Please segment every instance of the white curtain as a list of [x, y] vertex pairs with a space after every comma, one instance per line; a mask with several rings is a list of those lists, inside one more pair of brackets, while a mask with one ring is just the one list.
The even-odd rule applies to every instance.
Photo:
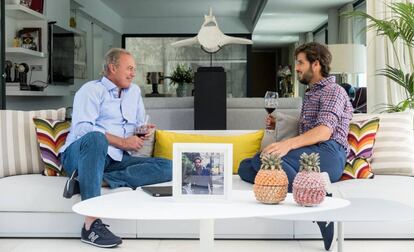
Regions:
[[[384, 69], [387, 64], [396, 67], [400, 67], [398, 64], [394, 54], [391, 42], [384, 36], [377, 36], [375, 31], [373, 30], [367, 32], [367, 105], [368, 113], [384, 110], [384, 104], [397, 104], [401, 101], [406, 98], [405, 91], [397, 84], [382, 76], [377, 75], [379, 69]], [[384, 19], [391, 17], [391, 12], [387, 5], [396, 2], [405, 2], [402, 0], [373, 0], [371, 1], [367, 1], [367, 13], [375, 18]], [[408, 52], [404, 52], [404, 48], [401, 41], [396, 41], [396, 50], [399, 56], [401, 63], [401, 69], [406, 72], [409, 70], [408, 59]]]

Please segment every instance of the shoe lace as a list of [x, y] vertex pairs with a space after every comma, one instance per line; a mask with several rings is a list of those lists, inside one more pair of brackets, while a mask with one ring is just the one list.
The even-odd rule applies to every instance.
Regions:
[[106, 234], [110, 232], [107, 227], [109, 227], [111, 226], [103, 223], [99, 223], [101, 224], [96, 225], [96, 229], [100, 231], [104, 234]]

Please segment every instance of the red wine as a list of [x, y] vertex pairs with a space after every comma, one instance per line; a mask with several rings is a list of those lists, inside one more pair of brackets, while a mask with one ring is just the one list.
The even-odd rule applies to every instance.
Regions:
[[270, 114], [276, 109], [273, 107], [265, 107], [265, 111], [266, 110], [268, 114]]
[[140, 138], [145, 136], [147, 133], [143, 132], [144, 133], [136, 133], [136, 136], [140, 137]]

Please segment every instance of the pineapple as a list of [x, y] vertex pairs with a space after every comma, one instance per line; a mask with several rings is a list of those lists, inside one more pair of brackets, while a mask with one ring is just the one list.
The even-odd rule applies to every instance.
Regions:
[[254, 193], [257, 200], [263, 203], [270, 204], [276, 204], [282, 201], [286, 198], [288, 187], [288, 179], [286, 174], [283, 170], [281, 166], [281, 160], [278, 155], [266, 154], [261, 154], [261, 160], [262, 164], [260, 169], [255, 178], [254, 185]]
[[314, 206], [320, 204], [325, 198], [326, 193], [325, 188], [325, 180], [320, 172], [320, 168], [319, 153], [313, 153], [309, 154], [303, 153], [300, 157], [300, 171], [296, 176], [293, 182], [293, 195], [294, 199], [299, 205], [306, 206]]

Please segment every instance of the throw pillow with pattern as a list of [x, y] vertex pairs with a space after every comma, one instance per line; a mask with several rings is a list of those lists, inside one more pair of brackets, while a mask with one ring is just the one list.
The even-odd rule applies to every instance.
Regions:
[[347, 160], [344, 171], [342, 175], [341, 180], [352, 179], [368, 179], [374, 177], [371, 166], [369, 161], [373, 154], [373, 149], [375, 141], [376, 134], [378, 130], [380, 118], [372, 118], [372, 119], [360, 121], [352, 121], [349, 126], [348, 141], [350, 151], [347, 157]]
[[349, 162], [346, 163], [345, 168], [341, 177], [340, 180], [357, 179], [369, 179], [374, 178], [374, 173], [373, 175], [371, 167], [370, 162], [363, 158], [357, 158]]
[[36, 129], [36, 133], [39, 146], [40, 150], [41, 157], [44, 164], [44, 169], [43, 174], [47, 176], [65, 176], [60, 160], [60, 149], [64, 144], [70, 129], [70, 122], [66, 121], [46, 119], [35, 118], [33, 119]]
[[368, 159], [372, 157], [373, 153], [373, 148], [377, 131], [378, 131], [379, 124], [380, 118], [374, 118], [369, 120], [359, 121], [355, 121], [350, 123], [348, 137], [348, 141], [350, 149], [347, 159], [349, 161], [353, 160], [358, 157]]

